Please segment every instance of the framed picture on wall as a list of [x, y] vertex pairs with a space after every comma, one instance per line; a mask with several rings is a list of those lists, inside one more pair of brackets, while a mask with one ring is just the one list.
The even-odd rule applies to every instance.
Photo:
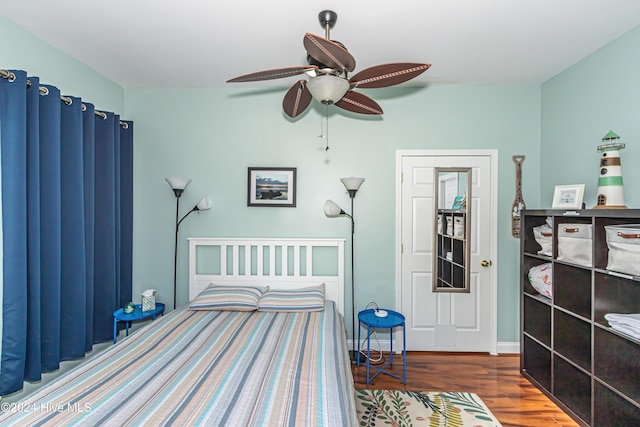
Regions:
[[584, 193], [585, 184], [577, 184], [573, 185], [561, 185], [555, 186], [554, 195], [552, 205], [552, 209], [582, 209], [582, 205]]
[[296, 207], [296, 168], [258, 167], [248, 167], [248, 206], [287, 207]]

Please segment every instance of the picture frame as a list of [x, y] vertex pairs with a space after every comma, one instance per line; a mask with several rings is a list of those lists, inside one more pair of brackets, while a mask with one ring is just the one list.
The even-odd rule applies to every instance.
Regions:
[[555, 186], [552, 207], [554, 209], [582, 209], [585, 185], [586, 184], [575, 184], [571, 185], [559, 185]]
[[466, 203], [464, 194], [463, 196], [459, 195], [455, 197], [455, 198], [452, 205], [452, 210], [457, 210], [464, 209]]
[[248, 167], [248, 180], [247, 205], [252, 206], [275, 207], [296, 207], [296, 192], [297, 168], [293, 167]]

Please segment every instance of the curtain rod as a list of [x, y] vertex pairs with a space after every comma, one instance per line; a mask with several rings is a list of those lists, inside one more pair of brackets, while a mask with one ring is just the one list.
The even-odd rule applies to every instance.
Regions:
[[[7, 70], [0, 69], [0, 77], [5, 78], [10, 82], [13, 82], [15, 79], [15, 74]], [[103, 119], [103, 120], [107, 118], [107, 114], [101, 111], [95, 110], [94, 114], [99, 117]], [[47, 95], [50, 93], [46, 87], [40, 86], [39, 89], [39, 93], [42, 95]], [[62, 96], [60, 98], [66, 105], [70, 105], [72, 103], [72, 99], [68, 97]], [[120, 126], [127, 130], [129, 126], [128, 123], [120, 121]], [[82, 111], [86, 111], [86, 105], [82, 102]], [[27, 80], [27, 85], [29, 88], [31, 84], [29, 80]]]

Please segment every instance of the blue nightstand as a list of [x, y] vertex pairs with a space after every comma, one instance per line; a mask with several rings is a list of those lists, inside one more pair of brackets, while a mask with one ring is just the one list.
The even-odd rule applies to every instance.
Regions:
[[118, 309], [113, 313], [114, 321], [114, 325], [113, 342], [116, 343], [117, 335], [117, 324], [120, 320], [125, 322], [126, 334], [128, 337], [128, 331], [130, 322], [136, 320], [141, 320], [147, 318], [151, 318], [155, 320], [157, 314], [163, 315], [165, 304], [161, 303], [156, 303], [156, 307], [154, 310], [142, 311], [141, 304], [136, 304], [133, 312], [129, 313], [125, 313], [123, 308]]
[[[385, 309], [388, 314], [386, 317], [376, 317], [374, 309], [368, 309], [359, 312], [358, 315], [359, 324], [367, 326], [367, 336], [366, 373], [367, 379], [366, 384], [368, 387], [370, 383], [379, 373], [383, 372], [389, 375], [402, 380], [406, 385], [406, 342], [405, 319], [404, 315], [393, 310]], [[381, 367], [371, 366], [370, 361], [370, 339], [373, 329], [386, 329], [389, 328], [390, 340], [390, 359]], [[384, 369], [392, 364], [393, 348], [393, 328], [401, 326], [403, 335], [403, 378]], [[358, 329], [358, 354], [360, 354], [360, 334], [361, 326]], [[377, 371], [372, 377], [370, 373], [371, 368]], [[358, 358], [357, 365], [360, 366], [360, 358]]]

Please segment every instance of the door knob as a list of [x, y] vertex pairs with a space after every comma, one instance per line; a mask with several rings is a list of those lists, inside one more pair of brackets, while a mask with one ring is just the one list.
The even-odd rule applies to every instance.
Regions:
[[481, 262], [481, 266], [484, 267], [488, 267], [492, 265], [492, 262], [491, 261], [483, 260]]

